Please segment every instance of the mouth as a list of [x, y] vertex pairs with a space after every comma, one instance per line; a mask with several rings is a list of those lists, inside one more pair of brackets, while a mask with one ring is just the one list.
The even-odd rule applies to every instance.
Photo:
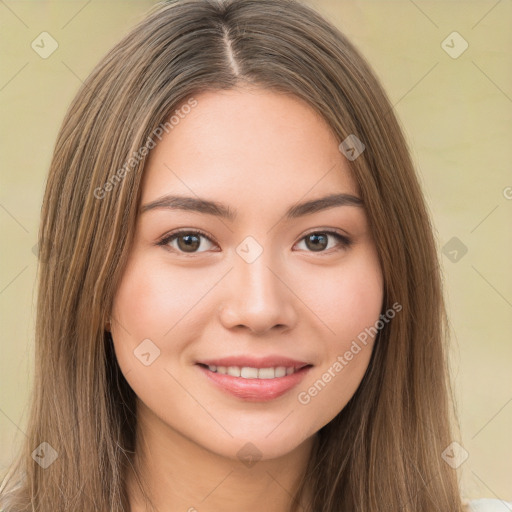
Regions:
[[237, 365], [230, 361], [223, 360], [219, 362], [224, 364], [212, 364], [213, 361], [196, 363], [200, 371], [208, 378], [210, 383], [233, 396], [242, 400], [259, 402], [272, 400], [283, 395], [299, 384], [313, 365], [301, 362], [289, 360], [281, 360], [278, 365], [272, 366], [272, 361], [261, 362], [252, 366], [248, 366], [241, 362]]
[[262, 368], [243, 366], [227, 366], [207, 365], [199, 363], [199, 365], [207, 368], [210, 372], [237, 377], [244, 379], [270, 379], [281, 378], [295, 373], [301, 369], [309, 365], [303, 365], [299, 367], [291, 366], [287, 367], [283, 366], [271, 367], [262, 367]]

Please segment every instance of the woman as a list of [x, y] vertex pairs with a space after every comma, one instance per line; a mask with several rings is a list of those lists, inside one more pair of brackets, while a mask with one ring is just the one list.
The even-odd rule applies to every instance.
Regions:
[[445, 453], [456, 458], [445, 344], [446, 323], [435, 244], [421, 191], [405, 143], [389, 101], [365, 60], [339, 31], [306, 6], [287, 0], [193, 0], [161, 4], [100, 62], [77, 95], [65, 119], [57, 141], [43, 204], [34, 394], [25, 447], [3, 487], [0, 504], [5, 510], [190, 511], [349, 511], [398, 510], [408, 512], [486, 510], [506, 505], [498, 500], [462, 504], [456, 474]]

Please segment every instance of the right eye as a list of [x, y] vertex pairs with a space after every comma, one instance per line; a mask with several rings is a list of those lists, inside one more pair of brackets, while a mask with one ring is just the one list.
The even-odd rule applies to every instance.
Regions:
[[[205, 252], [196, 250], [205, 245], [201, 243], [201, 237], [212, 243], [211, 239], [203, 232], [196, 230], [182, 230], [184, 229], [170, 233], [164, 237], [158, 244], [179, 253], [188, 254], [194, 254], [198, 252]], [[177, 247], [170, 245], [177, 240]]]

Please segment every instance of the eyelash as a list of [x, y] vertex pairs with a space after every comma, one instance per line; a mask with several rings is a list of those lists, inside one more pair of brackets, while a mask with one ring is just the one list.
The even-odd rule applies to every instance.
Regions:
[[[186, 253], [173, 248], [167, 247], [169, 243], [176, 239], [180, 235], [185, 234], [198, 235], [202, 236], [211, 242], [214, 243], [210, 236], [199, 230], [184, 229], [172, 232], [167, 235], [157, 243], [158, 246], [162, 246], [174, 252], [177, 252], [187, 257], [193, 257], [202, 252], [190, 253]], [[329, 230], [316, 230], [308, 233], [301, 238], [300, 241], [313, 234], [321, 234], [330, 235], [337, 239], [342, 249], [347, 249], [351, 247], [353, 243], [352, 239], [335, 231]], [[332, 247], [330, 251], [320, 251], [317, 253], [321, 255], [326, 254], [330, 254]], [[314, 253], [314, 251], [306, 251], [309, 252]]]

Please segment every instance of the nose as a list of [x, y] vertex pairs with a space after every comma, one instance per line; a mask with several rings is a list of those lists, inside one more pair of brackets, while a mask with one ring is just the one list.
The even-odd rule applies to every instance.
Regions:
[[292, 328], [298, 318], [294, 300], [295, 296], [288, 283], [285, 274], [280, 267], [272, 263], [265, 250], [255, 261], [248, 263], [241, 258], [236, 259], [234, 267], [229, 274], [229, 283], [227, 295], [220, 309], [220, 321], [228, 329], [247, 327], [252, 333], [262, 334], [272, 329], [286, 330]]

